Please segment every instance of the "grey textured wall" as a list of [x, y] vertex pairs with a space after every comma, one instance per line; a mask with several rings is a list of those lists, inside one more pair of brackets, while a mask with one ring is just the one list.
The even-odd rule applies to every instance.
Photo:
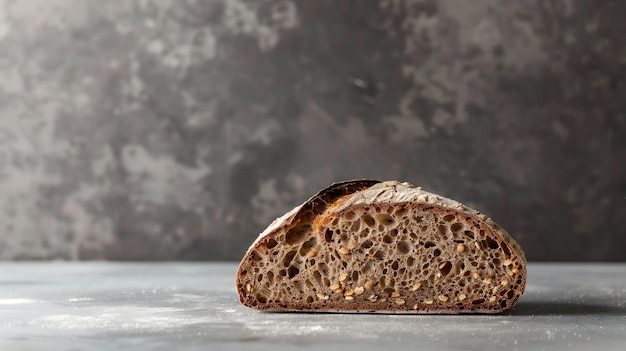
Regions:
[[625, 260], [626, 176], [626, 1], [452, 1], [307, 1], [164, 1], [0, 0], [0, 259], [239, 259], [249, 244], [270, 221], [333, 181], [359, 177], [406, 180], [484, 211], [507, 229], [522, 245], [530, 260]]

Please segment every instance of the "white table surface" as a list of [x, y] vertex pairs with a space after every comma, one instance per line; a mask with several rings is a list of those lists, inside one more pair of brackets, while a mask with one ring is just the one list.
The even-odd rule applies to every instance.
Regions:
[[626, 264], [529, 264], [527, 289], [519, 303], [512, 311], [499, 315], [468, 315], [456, 316], [344, 314], [265, 313], [251, 310], [239, 304], [234, 287], [236, 263], [0, 263], [0, 350], [141, 350], [148, 349], [171, 350], [303, 350], [312, 349], [335, 350], [491, 350], [626, 350]]

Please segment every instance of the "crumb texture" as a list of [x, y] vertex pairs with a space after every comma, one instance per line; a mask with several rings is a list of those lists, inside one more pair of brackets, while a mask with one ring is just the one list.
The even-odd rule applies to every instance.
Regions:
[[[411, 313], [466, 313], [473, 312], [494, 313], [510, 308], [523, 293], [526, 279], [525, 259], [521, 250], [507, 234], [493, 222], [457, 203], [431, 194], [432, 199], [426, 199], [425, 191], [411, 200], [401, 193], [402, 202], [394, 202], [394, 194], [387, 194], [382, 201], [369, 201], [366, 192], [357, 192], [340, 198], [317, 215], [309, 215], [291, 225], [267, 234], [256, 242], [243, 260], [238, 273], [238, 289], [242, 303], [254, 308], [276, 310], [342, 311], [373, 311]], [[373, 189], [380, 199], [381, 191], [398, 192], [397, 183], [373, 185]]]

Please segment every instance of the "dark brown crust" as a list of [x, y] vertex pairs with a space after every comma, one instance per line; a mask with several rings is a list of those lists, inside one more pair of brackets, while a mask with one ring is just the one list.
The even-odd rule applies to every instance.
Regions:
[[326, 209], [328, 205], [345, 196], [368, 188], [375, 184], [380, 183], [378, 180], [360, 179], [358, 180], [351, 180], [334, 183], [319, 192], [304, 202], [300, 210], [296, 215], [296, 217], [301, 214], [312, 211], [314, 215], [321, 214]]

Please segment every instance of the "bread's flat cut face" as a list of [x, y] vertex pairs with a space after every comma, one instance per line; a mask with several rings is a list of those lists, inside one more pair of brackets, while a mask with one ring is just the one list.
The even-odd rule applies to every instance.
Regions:
[[334, 184], [271, 224], [248, 250], [239, 267], [236, 284], [240, 300], [244, 305], [257, 309], [279, 311], [422, 313], [497, 313], [512, 307], [522, 295], [526, 280], [526, 261], [521, 248], [504, 230], [485, 216], [457, 202], [422, 190], [406, 183], [360, 180]]

